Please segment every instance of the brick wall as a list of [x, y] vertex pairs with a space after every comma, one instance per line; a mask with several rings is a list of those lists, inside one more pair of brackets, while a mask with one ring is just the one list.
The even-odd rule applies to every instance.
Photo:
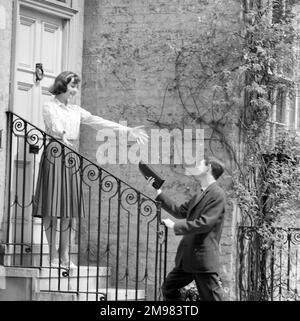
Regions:
[[[154, 122], [159, 119], [161, 123], [180, 124], [188, 115], [183, 109], [177, 92], [171, 88], [174, 83], [175, 71], [176, 48], [194, 41], [208, 26], [214, 14], [216, 14], [216, 21], [224, 27], [224, 33], [239, 29], [240, 6], [237, 1], [232, 0], [220, 5], [220, 1], [190, 0], [156, 0], [151, 2], [144, 0], [104, 0], [98, 1], [90, 0], [85, 2], [85, 25], [83, 63], [82, 106], [93, 113], [114, 121], [127, 120], [129, 126], [145, 125], [148, 131], [155, 127]], [[229, 300], [234, 298], [234, 243], [235, 211], [229, 201], [221, 245], [222, 253], [222, 276]], [[166, 178], [165, 189], [179, 203], [188, 199], [197, 191], [197, 185], [191, 178], [183, 176], [182, 167], [161, 166], [153, 166]], [[126, 165], [104, 165], [103, 167], [130, 184], [146, 193], [141, 176], [135, 164]], [[81, 152], [95, 162], [97, 149], [100, 143], [96, 141], [96, 132], [83, 125], [81, 139]], [[173, 265], [174, 255], [180, 238], [170, 235], [169, 256], [168, 271]], [[231, 166], [225, 152], [216, 146], [217, 155], [229, 166]], [[221, 182], [224, 187], [230, 186], [230, 177], [225, 174]], [[198, 128], [194, 123], [186, 121], [184, 126]], [[234, 130], [228, 128], [228, 134], [235, 136]], [[94, 195], [94, 201], [98, 196]]]

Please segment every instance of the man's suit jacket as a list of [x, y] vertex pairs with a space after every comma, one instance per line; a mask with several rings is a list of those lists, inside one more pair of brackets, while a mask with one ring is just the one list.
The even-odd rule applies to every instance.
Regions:
[[176, 267], [181, 266], [185, 272], [200, 273], [219, 273], [219, 244], [221, 236], [224, 219], [226, 199], [225, 194], [221, 187], [215, 181], [203, 192], [194, 196], [190, 201], [178, 206], [168, 197], [163, 192], [157, 196], [156, 200], [163, 202], [161, 207], [177, 219], [186, 219], [175, 223], [174, 229], [175, 235], [183, 235], [182, 239], [178, 247], [175, 262]]

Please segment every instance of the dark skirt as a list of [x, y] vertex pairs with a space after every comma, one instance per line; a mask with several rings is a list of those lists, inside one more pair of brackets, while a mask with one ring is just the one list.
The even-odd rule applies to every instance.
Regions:
[[[80, 160], [77, 154], [73, 152], [59, 143], [53, 140], [47, 145], [41, 158], [33, 207], [33, 216], [38, 217], [74, 218], [75, 217], [84, 216], [83, 210], [83, 200], [80, 181]], [[78, 149], [78, 143], [76, 140], [74, 149]]]

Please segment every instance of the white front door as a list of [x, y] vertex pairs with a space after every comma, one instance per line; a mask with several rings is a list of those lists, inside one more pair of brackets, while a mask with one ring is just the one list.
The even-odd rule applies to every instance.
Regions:
[[[63, 61], [66, 61], [65, 29], [66, 21], [62, 18], [58, 17], [21, 6], [17, 22], [15, 65], [15, 77], [13, 106], [12, 111], [16, 114], [40, 129], [44, 130], [44, 124], [42, 114], [42, 107], [45, 101], [51, 99], [51, 95], [47, 89], [53, 84], [55, 77], [63, 70]], [[10, 219], [11, 221], [10, 242], [14, 244], [31, 244], [40, 243], [42, 230], [39, 220], [32, 220], [33, 197], [38, 174], [39, 165], [42, 149], [37, 154], [29, 150], [29, 146], [30, 138], [25, 137], [25, 132], [20, 126], [20, 131], [14, 129], [12, 138], [11, 181], [11, 198]], [[36, 81], [36, 64], [42, 64], [44, 72], [44, 78], [40, 81]], [[25, 253], [22, 245], [13, 250]], [[41, 132], [37, 132], [41, 143], [43, 142]], [[32, 126], [28, 126], [27, 130], [31, 130]]]
[[[52, 97], [48, 91], [55, 78], [62, 70], [62, 64], [64, 52], [63, 40], [64, 20], [59, 18], [32, 10], [26, 9], [21, 7], [17, 27], [16, 62], [16, 69], [13, 112], [14, 112], [40, 128], [44, 128], [42, 116], [42, 107], [43, 103]], [[44, 78], [40, 81], [36, 81], [36, 63], [41, 63], [44, 70]]]

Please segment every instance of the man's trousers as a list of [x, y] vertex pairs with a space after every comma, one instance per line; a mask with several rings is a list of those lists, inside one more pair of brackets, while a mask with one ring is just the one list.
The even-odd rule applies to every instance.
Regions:
[[164, 300], [168, 301], [183, 300], [180, 289], [189, 284], [194, 280], [195, 280], [199, 295], [201, 301], [223, 301], [223, 290], [220, 279], [217, 273], [192, 273], [186, 272], [180, 268], [175, 268], [168, 274], [166, 279], [162, 286], [162, 291]]

